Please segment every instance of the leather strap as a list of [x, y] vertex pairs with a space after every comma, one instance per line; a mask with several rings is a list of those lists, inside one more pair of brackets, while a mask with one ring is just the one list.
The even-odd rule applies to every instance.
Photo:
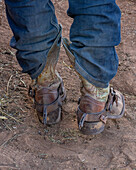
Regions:
[[[87, 115], [88, 114], [89, 114], [89, 116], [93, 123], [94, 122], [98, 122], [102, 121], [105, 125], [108, 118], [109, 119], [117, 119], [121, 118], [124, 114], [125, 108], [125, 104], [123, 95], [121, 95], [121, 97], [123, 105], [122, 109], [120, 113], [121, 114], [115, 115], [113, 115], [112, 112], [112, 107], [114, 102], [116, 102], [117, 105], [117, 99], [116, 92], [111, 89], [108, 100], [106, 104], [104, 109], [100, 112], [93, 113], [85, 113], [80, 110], [79, 105], [78, 107], [77, 114], [81, 113], [83, 114], [79, 122], [79, 128], [80, 130], [83, 126], [85, 119], [85, 118]], [[113, 92], [115, 93], [112, 93]]]

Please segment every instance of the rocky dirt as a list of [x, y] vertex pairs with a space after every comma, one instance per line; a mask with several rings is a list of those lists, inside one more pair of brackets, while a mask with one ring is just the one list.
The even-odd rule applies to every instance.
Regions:
[[[58, 65], [58, 69], [64, 81], [67, 92], [67, 99], [62, 109], [63, 119], [59, 124], [49, 127], [45, 127], [39, 123], [38, 119], [33, 107], [32, 101], [27, 94], [29, 84], [31, 81], [28, 75], [21, 73], [21, 69], [18, 64], [15, 57], [15, 51], [9, 47], [9, 42], [12, 35], [6, 19], [4, 6], [0, 3], [0, 86], [0, 116], [4, 116], [8, 119], [4, 120], [0, 119], [0, 170], [26, 170], [30, 169], [35, 170], [95, 170], [136, 170], [136, 57], [136, 0], [118, 0], [117, 2], [122, 11], [122, 40], [117, 50], [120, 60], [118, 72], [116, 76], [111, 83], [124, 94], [126, 103], [126, 109], [124, 117], [120, 120], [114, 121], [109, 120], [104, 131], [100, 134], [96, 136], [84, 136], [78, 131], [75, 111], [76, 113], [77, 102], [80, 95], [79, 89], [80, 83], [77, 75], [71, 70], [69, 61], [62, 47]], [[63, 36], [68, 38], [69, 30], [72, 20], [67, 16], [66, 11], [68, 7], [67, 1], [61, 0], [53, 0], [56, 10], [59, 22], [63, 25]]]

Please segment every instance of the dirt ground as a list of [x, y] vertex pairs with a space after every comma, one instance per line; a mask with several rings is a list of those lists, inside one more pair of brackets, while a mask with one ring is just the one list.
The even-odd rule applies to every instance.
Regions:
[[[125, 95], [126, 107], [125, 115], [122, 119], [115, 121], [111, 121], [109, 120], [103, 133], [96, 136], [84, 136], [78, 131], [75, 113], [76, 112], [77, 102], [80, 95], [79, 88], [79, 80], [77, 75], [69, 68], [70, 64], [63, 48], [61, 50], [60, 57], [58, 65], [58, 69], [64, 81], [67, 92], [67, 99], [62, 109], [63, 115], [63, 121], [56, 125], [49, 127], [45, 127], [39, 123], [37, 116], [33, 108], [32, 100], [28, 97], [27, 92], [29, 84], [31, 81], [29, 76], [21, 73], [21, 69], [18, 64], [15, 57], [15, 51], [9, 47], [9, 42], [12, 35], [6, 19], [4, 7], [0, 3], [0, 87], [0, 116], [6, 116], [7, 120], [0, 119], [0, 170], [29, 170], [27, 169], [36, 170], [110, 170], [136, 170], [136, 57], [136, 0], [118, 0], [117, 2], [122, 11], [122, 39], [121, 44], [116, 48], [120, 59], [118, 73], [111, 83]], [[66, 0], [54, 0], [55, 7], [59, 22], [63, 25], [63, 36], [68, 37], [70, 25], [72, 21], [66, 14], [68, 4]]]

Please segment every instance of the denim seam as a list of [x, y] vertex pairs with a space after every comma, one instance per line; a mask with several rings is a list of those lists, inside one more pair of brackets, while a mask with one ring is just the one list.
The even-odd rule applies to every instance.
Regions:
[[117, 54], [116, 56], [116, 51], [114, 46], [114, 59], [116, 62], [116, 71], [118, 69], [119, 61]]
[[[51, 16], [51, 24], [56, 27], [56, 28], [58, 31], [59, 33], [59, 26], [60, 25], [56, 24], [53, 20]], [[52, 15], [54, 15], [55, 11], [51, 5], [49, 1], [48, 4], [51, 9], [52, 9], [53, 13]]]

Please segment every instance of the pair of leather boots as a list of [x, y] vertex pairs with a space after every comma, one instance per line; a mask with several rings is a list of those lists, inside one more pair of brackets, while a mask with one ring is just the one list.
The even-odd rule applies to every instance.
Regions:
[[[98, 88], [90, 83], [80, 75], [81, 83], [81, 96], [79, 100], [77, 111], [77, 119], [79, 130], [84, 134], [88, 135], [101, 133], [104, 129], [107, 119], [116, 119], [122, 117], [124, 113], [125, 105], [123, 96], [120, 92], [108, 87], [106, 88]], [[30, 86], [29, 91], [29, 95], [34, 98], [35, 108], [37, 112], [38, 117], [41, 122], [46, 125], [50, 125], [58, 123], [61, 119], [61, 111], [62, 103], [66, 97], [66, 92], [64, 88], [63, 82], [56, 69], [56, 66], [58, 59], [60, 48], [61, 30], [49, 51], [46, 62], [46, 65], [44, 69], [37, 79], [33, 80]], [[68, 40], [64, 38], [63, 41], [63, 45], [69, 58], [71, 63], [74, 68], [74, 56], [69, 49], [70, 44]]]

